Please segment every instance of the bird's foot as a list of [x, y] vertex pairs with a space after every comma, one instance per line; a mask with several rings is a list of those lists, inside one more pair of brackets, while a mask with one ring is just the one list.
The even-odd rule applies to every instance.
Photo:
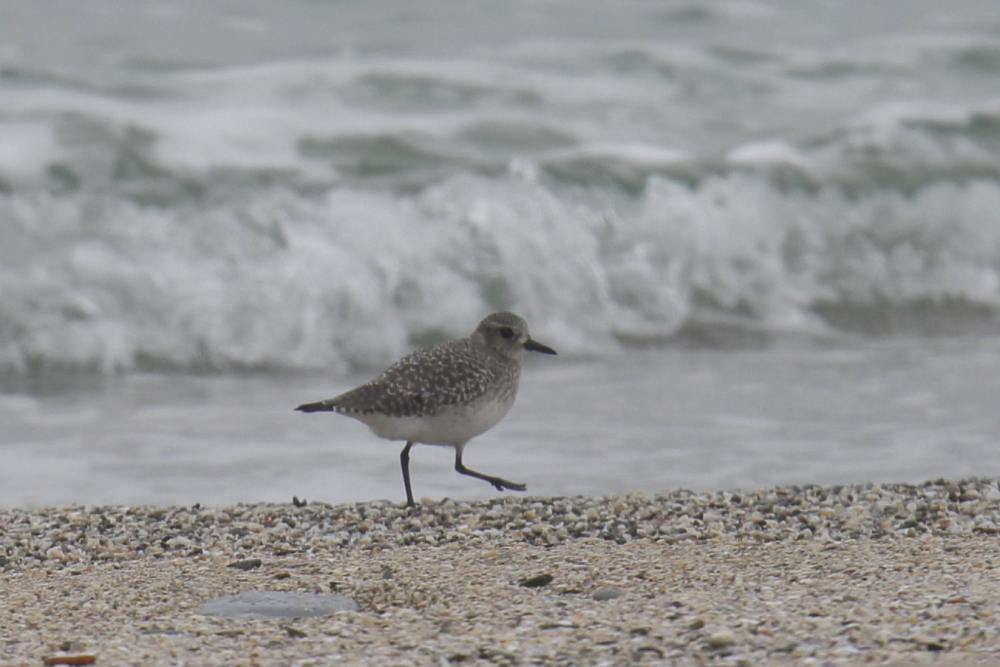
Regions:
[[518, 491], [526, 491], [526, 485], [524, 484], [513, 482], [500, 478], [493, 477], [487, 480], [494, 486], [494, 488], [499, 491], [507, 490]]

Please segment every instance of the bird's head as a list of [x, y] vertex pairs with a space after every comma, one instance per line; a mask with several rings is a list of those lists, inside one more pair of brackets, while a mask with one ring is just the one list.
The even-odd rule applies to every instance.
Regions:
[[521, 360], [527, 350], [555, 355], [556, 351], [550, 347], [533, 340], [530, 336], [527, 323], [522, 317], [510, 312], [497, 312], [488, 316], [481, 321], [473, 335], [484, 341], [489, 348], [510, 359]]

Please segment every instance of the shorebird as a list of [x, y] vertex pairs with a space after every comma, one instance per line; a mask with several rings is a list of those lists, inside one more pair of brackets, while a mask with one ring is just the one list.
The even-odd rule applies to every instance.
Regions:
[[409, 450], [415, 444], [452, 446], [455, 450], [455, 471], [484, 480], [499, 490], [525, 491], [525, 485], [465, 468], [462, 459], [464, 448], [470, 440], [495, 426], [508, 412], [514, 403], [518, 387], [522, 360], [527, 350], [556, 355], [556, 350], [531, 339], [525, 319], [511, 312], [496, 312], [484, 318], [470, 336], [441, 343], [414, 352], [402, 358], [374, 379], [336, 397], [299, 406], [295, 409], [304, 412], [333, 411], [364, 422], [380, 438], [405, 442], [400, 458], [408, 507], [414, 506], [409, 470]]

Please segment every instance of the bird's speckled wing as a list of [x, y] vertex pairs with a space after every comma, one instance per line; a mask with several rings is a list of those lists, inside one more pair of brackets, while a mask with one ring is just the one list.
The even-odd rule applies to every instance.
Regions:
[[350, 414], [382, 414], [395, 417], [421, 417], [434, 415], [441, 407], [469, 403], [486, 393], [496, 378], [484, 356], [490, 353], [472, 344], [469, 339], [458, 339], [419, 350], [402, 358], [375, 379], [343, 394], [323, 402], [335, 411]]

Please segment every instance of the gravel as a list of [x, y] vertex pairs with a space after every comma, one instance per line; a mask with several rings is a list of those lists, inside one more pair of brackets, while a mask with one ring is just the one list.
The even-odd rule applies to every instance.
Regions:
[[[786, 487], [742, 492], [675, 492], [588, 498], [497, 498], [486, 501], [427, 501], [412, 510], [386, 501], [335, 506], [320, 503], [223, 507], [78, 507], [0, 510], [0, 569], [6, 609], [0, 619], [0, 664], [40, 664], [44, 659], [93, 656], [99, 665], [555, 664], [804, 665], [917, 664], [994, 664], [1000, 657], [1000, 579], [997, 534], [1000, 529], [1000, 489], [995, 478], [904, 484]], [[356, 601], [360, 609], [311, 618], [219, 618], [198, 613], [203, 602], [248, 591], [342, 594]]]

